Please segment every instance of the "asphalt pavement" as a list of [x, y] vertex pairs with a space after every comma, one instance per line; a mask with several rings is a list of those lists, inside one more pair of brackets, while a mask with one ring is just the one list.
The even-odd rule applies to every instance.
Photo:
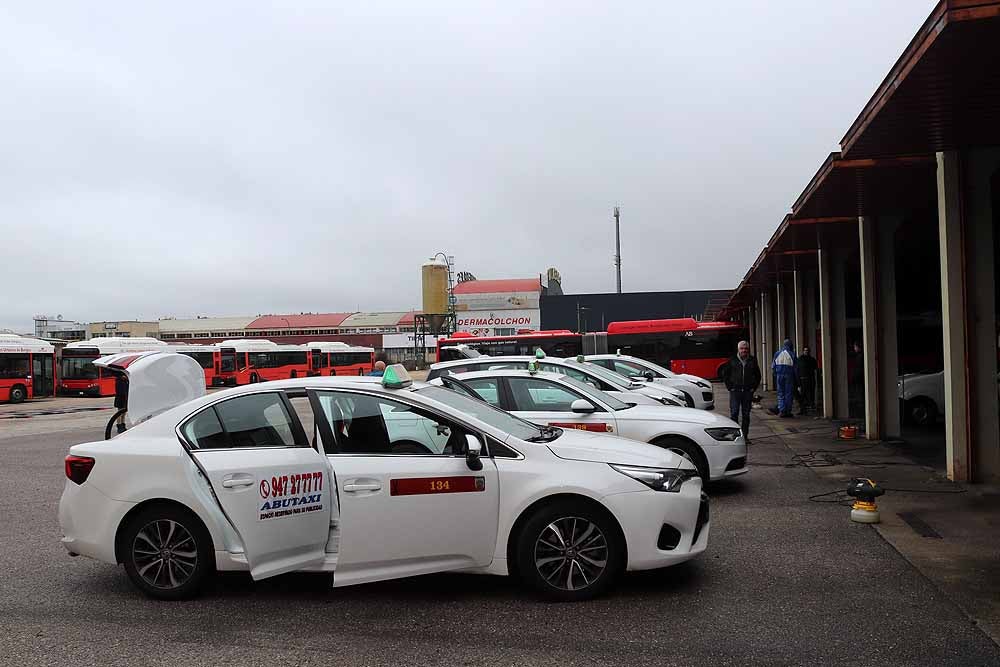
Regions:
[[[617, 590], [600, 600], [575, 604], [547, 604], [507, 578], [465, 575], [438, 575], [330, 590], [319, 575], [290, 575], [258, 583], [241, 574], [223, 576], [198, 600], [171, 604], [145, 599], [130, 586], [122, 568], [68, 556], [60, 544], [56, 511], [64, 480], [62, 461], [69, 445], [102, 437], [105, 414], [41, 415], [19, 421], [0, 420], [0, 606], [0, 665], [315, 665], [592, 665], [596, 664], [717, 665], [1000, 665], [1000, 649], [870, 527], [849, 522], [847, 508], [810, 502], [808, 496], [830, 490], [811, 469], [758, 466], [742, 479], [713, 486], [710, 549], [696, 561], [666, 570], [627, 575]], [[776, 437], [753, 445], [749, 462], [782, 463], [793, 454]]]

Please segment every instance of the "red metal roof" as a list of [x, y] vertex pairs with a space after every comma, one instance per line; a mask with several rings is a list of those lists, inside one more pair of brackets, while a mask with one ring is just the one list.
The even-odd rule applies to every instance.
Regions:
[[248, 324], [246, 329], [297, 329], [337, 327], [348, 317], [354, 313], [312, 313], [310, 314], [268, 315], [259, 317]]
[[473, 294], [519, 292], [541, 292], [541, 284], [539, 278], [523, 279], [479, 280], [463, 282], [454, 286], [454, 294]]
[[415, 316], [420, 311], [410, 311], [404, 315], [398, 320], [397, 324], [398, 326], [413, 325], [415, 322]]

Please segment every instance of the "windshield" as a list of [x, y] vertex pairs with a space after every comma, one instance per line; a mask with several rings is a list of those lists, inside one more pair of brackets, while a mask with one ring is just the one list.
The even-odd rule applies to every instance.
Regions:
[[632, 406], [607, 393], [594, 388], [592, 385], [578, 380], [568, 375], [562, 376], [562, 381], [571, 386], [579, 392], [585, 395], [596, 399], [604, 403], [612, 409], [616, 411], [626, 409]]
[[595, 364], [580, 364], [577, 362], [566, 361], [568, 365], [578, 368], [585, 372], [600, 378], [606, 382], [623, 391], [627, 391], [634, 387], [636, 384], [626, 377], [617, 373], [604, 368]]
[[450, 389], [434, 386], [427, 386], [416, 391], [420, 394], [467, 414], [495, 428], [522, 440], [529, 440], [543, 435], [543, 429], [500, 409], [494, 407], [484, 401], [474, 399]]
[[93, 363], [93, 359], [89, 358], [62, 358], [60, 365], [60, 377], [63, 379], [85, 379], [89, 380], [98, 378], [98, 369]]

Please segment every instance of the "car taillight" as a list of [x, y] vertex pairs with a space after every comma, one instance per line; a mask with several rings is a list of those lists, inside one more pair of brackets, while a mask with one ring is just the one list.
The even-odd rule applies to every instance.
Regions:
[[84, 457], [68, 455], [65, 460], [65, 471], [67, 478], [81, 486], [87, 479], [95, 464], [95, 460], [90, 457]]

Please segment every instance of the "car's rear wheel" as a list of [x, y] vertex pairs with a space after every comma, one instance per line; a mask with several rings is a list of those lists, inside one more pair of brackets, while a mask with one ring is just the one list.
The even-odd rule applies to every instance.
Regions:
[[924, 397], [920, 397], [912, 399], [906, 403], [906, 415], [910, 422], [917, 425], [924, 426], [932, 425], [936, 422], [938, 410], [936, 404], [928, 398]]
[[213, 569], [213, 553], [210, 536], [199, 520], [188, 512], [175, 506], [149, 507], [130, 519], [122, 538], [122, 556], [127, 574], [135, 586], [151, 597], [167, 600], [185, 599], [197, 595]]
[[582, 502], [564, 501], [542, 507], [527, 520], [520, 534], [517, 546], [517, 571], [525, 582], [533, 587], [546, 597], [559, 601], [578, 601], [592, 598], [602, 594], [613, 584], [624, 568], [624, 545], [618, 528], [608, 516]]
[[678, 436], [667, 436], [653, 441], [653, 444], [666, 449], [684, 458], [689, 461], [697, 468], [698, 472], [704, 483], [708, 483], [710, 473], [707, 461], [700, 447], [691, 441]]

